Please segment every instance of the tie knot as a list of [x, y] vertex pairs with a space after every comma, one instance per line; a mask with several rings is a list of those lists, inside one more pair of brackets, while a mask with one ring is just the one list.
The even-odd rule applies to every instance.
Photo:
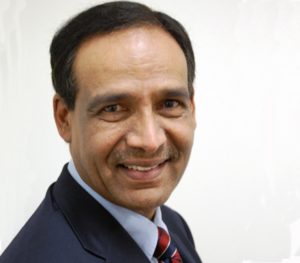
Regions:
[[154, 253], [154, 257], [156, 257], [157, 258], [159, 262], [166, 263], [182, 263], [182, 261], [178, 251], [174, 244], [171, 241], [171, 239], [169, 235], [163, 228], [159, 227], [158, 228], [158, 241], [157, 246]]

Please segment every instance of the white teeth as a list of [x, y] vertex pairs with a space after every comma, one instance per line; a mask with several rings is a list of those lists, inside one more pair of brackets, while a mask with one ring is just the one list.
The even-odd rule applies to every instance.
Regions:
[[153, 166], [151, 167], [147, 167], [132, 165], [124, 165], [126, 168], [134, 170], [143, 172], [152, 170], [153, 169], [157, 167], [158, 165]]

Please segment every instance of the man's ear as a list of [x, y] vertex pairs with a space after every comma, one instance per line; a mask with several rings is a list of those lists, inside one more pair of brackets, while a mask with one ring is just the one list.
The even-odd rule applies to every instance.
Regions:
[[55, 94], [53, 98], [53, 109], [54, 117], [57, 128], [60, 135], [67, 143], [71, 143], [71, 124], [70, 117], [71, 111], [68, 107], [63, 98], [62, 98], [57, 94]]

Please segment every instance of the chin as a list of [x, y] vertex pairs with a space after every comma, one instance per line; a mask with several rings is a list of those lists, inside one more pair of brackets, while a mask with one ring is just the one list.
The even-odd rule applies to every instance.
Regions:
[[128, 209], [132, 210], [138, 213], [146, 216], [149, 217], [149, 214], [153, 214], [150, 216], [152, 217], [154, 212], [156, 208], [164, 204], [168, 199], [170, 195], [165, 193], [163, 195], [159, 195], [157, 188], [156, 190], [150, 191], [149, 191], [141, 196], [137, 197], [131, 197], [132, 202], [129, 202]]

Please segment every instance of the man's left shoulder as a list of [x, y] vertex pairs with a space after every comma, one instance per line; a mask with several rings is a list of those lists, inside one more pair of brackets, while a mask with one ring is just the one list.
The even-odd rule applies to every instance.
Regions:
[[184, 218], [176, 211], [169, 207], [165, 205], [164, 204], [161, 208], [163, 221], [165, 222], [169, 229], [171, 233], [172, 232], [176, 233], [181, 236], [185, 236], [194, 246], [194, 242], [192, 234], [188, 225]]

